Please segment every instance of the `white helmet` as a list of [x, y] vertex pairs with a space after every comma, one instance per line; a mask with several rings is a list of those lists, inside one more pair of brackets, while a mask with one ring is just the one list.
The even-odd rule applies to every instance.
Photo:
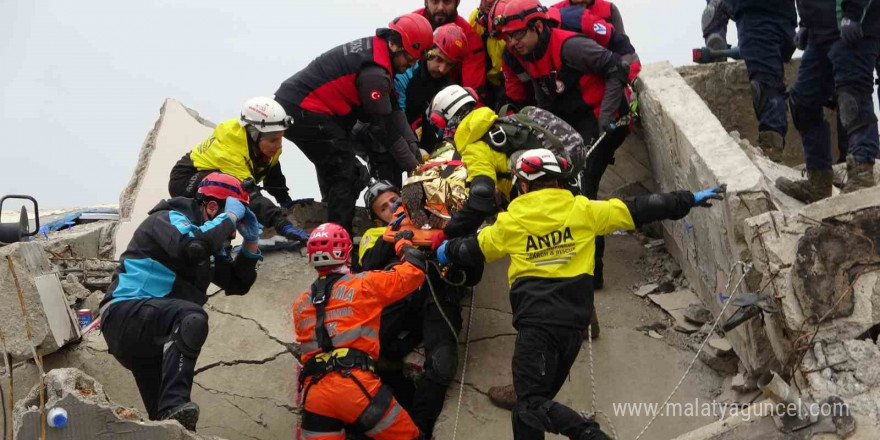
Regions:
[[268, 97], [255, 97], [246, 101], [243, 106], [240, 117], [240, 124], [244, 127], [250, 125], [262, 133], [268, 133], [282, 131], [286, 130], [292, 123], [292, 118], [288, 116], [282, 106], [272, 98]]
[[457, 85], [450, 85], [445, 88], [436, 94], [432, 101], [430, 108], [430, 119], [434, 125], [441, 129], [445, 128], [449, 120], [454, 117], [459, 110], [467, 104], [477, 104], [477, 96], [473, 89], [464, 87]]
[[565, 177], [571, 168], [570, 163], [563, 157], [556, 156], [551, 150], [541, 148], [523, 151], [516, 159], [514, 170], [516, 177], [529, 181], [535, 180], [546, 175], [550, 175], [556, 177]]

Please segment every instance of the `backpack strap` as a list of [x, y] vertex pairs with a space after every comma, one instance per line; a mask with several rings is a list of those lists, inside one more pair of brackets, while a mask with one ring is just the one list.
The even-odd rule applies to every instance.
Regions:
[[327, 301], [330, 299], [330, 293], [334, 285], [342, 276], [342, 274], [333, 274], [317, 279], [311, 286], [311, 296], [312, 304], [316, 310], [315, 338], [324, 353], [328, 353], [334, 350], [332, 340], [325, 326], [325, 319], [326, 315], [325, 310]]

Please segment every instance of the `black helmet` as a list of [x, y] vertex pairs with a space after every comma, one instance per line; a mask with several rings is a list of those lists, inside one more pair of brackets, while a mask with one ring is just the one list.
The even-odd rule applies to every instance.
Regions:
[[399, 194], [401, 190], [386, 180], [378, 180], [368, 187], [364, 195], [364, 200], [365, 206], [368, 210], [372, 218], [375, 218], [372, 207], [374, 201], [382, 194], [390, 191]]

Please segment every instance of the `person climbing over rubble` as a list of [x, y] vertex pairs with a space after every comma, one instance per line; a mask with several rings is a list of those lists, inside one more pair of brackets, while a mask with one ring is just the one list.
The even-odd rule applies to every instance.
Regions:
[[874, 72], [880, 51], [880, 5], [864, 0], [847, 0], [835, 2], [815, 0], [799, 0], [798, 7], [806, 32], [806, 48], [788, 102], [794, 126], [801, 134], [806, 162], [806, 179], [794, 181], [786, 178], [778, 178], [775, 185], [786, 194], [806, 203], [811, 203], [831, 196], [833, 180], [830, 129], [823, 112], [823, 107], [835, 93], [840, 122], [847, 135], [847, 180], [842, 192], [848, 193], [876, 185], [873, 170], [880, 146], [877, 123], [872, 96], [874, 89]]
[[[249, 196], [236, 177], [214, 172], [202, 178], [194, 198], [177, 197], [161, 201], [138, 227], [123, 255], [100, 307], [103, 333], [110, 353], [133, 375], [150, 420], [178, 420], [187, 430], [195, 431], [200, 409], [190, 396], [197, 359], [208, 334], [208, 316], [203, 307], [208, 298], [206, 292], [211, 282], [223, 288], [227, 295], [245, 295], [256, 280], [255, 264], [263, 258], [257, 244], [262, 227], [249, 207]], [[244, 244], [236, 256], [232, 258], [229, 241], [237, 231], [244, 237]]]
[[424, 0], [424, 8], [413, 12], [426, 18], [434, 30], [446, 24], [453, 23], [465, 32], [467, 43], [467, 51], [461, 65], [461, 84], [465, 87], [469, 87], [476, 91], [481, 97], [484, 93], [484, 87], [486, 80], [486, 73], [484, 48], [482, 40], [472, 27], [469, 22], [459, 15], [457, 9], [461, 0]]
[[480, 101], [488, 107], [496, 111], [503, 105], [504, 97], [504, 77], [502, 71], [502, 55], [505, 49], [505, 42], [500, 39], [494, 38], [491, 31], [491, 9], [497, 0], [481, 0], [479, 6], [471, 13], [468, 21], [483, 43], [485, 63], [485, 92]]
[[[380, 378], [392, 388], [396, 398], [408, 412], [426, 439], [432, 438], [434, 426], [442, 410], [447, 390], [455, 376], [458, 365], [458, 334], [462, 328], [461, 299], [482, 277], [482, 266], [444, 267], [429, 263], [426, 276], [431, 278], [410, 295], [383, 308], [380, 331]], [[400, 197], [400, 190], [385, 182], [378, 182], [370, 187], [363, 198], [377, 226], [366, 231], [361, 239], [359, 259], [363, 270], [380, 270], [397, 261], [393, 243], [382, 239], [393, 220]], [[416, 385], [403, 374], [403, 359], [419, 345], [423, 344], [425, 354], [424, 373]]]
[[646, 195], [621, 200], [595, 201], [582, 196], [575, 196], [560, 184], [570, 177], [571, 163], [547, 149], [533, 149], [520, 155], [513, 167], [520, 195], [511, 202], [507, 211], [499, 214], [495, 223], [482, 229], [479, 233], [444, 241], [435, 252], [441, 264], [480, 265], [510, 255], [509, 282], [514, 327], [518, 330], [512, 362], [516, 403], [512, 411], [514, 440], [544, 439], [544, 432], [560, 434], [576, 440], [609, 440], [596, 423], [570, 408], [553, 400], [568, 376], [583, 341], [582, 330], [589, 325], [593, 299], [592, 282], [595, 239], [619, 229], [631, 230], [655, 220], [683, 218], [694, 207], [710, 206], [710, 201], [723, 199], [724, 185], [695, 193], [687, 191]]
[[425, 255], [414, 247], [405, 232], [396, 236], [393, 245], [396, 265], [387, 270], [368, 271], [355, 274], [350, 272], [352, 242], [347, 231], [338, 224], [325, 223], [313, 230], [307, 245], [309, 263], [317, 270], [319, 277], [293, 304], [292, 313], [296, 336], [302, 351], [300, 360], [303, 366], [299, 379], [302, 395], [302, 420], [303, 438], [319, 438], [323, 440], [345, 440], [347, 429], [371, 438], [391, 440], [413, 440], [420, 437], [419, 429], [393, 396], [390, 388], [383, 384], [376, 372], [376, 364], [380, 351], [380, 314], [383, 308], [405, 297], [418, 288], [425, 279], [426, 262]]
[[425, 60], [418, 63], [404, 73], [395, 75], [395, 90], [398, 96], [399, 105], [406, 115], [408, 123], [420, 134], [419, 139], [420, 147], [428, 153], [433, 152], [440, 140], [425, 114], [435, 94], [450, 84], [461, 84], [461, 66], [468, 49], [466, 35], [457, 25], [450, 23], [437, 28], [434, 33], [432, 49], [428, 52]]
[[[615, 151], [622, 145], [629, 132], [629, 124], [618, 122], [629, 113], [628, 87], [630, 68], [626, 61], [583, 35], [549, 26], [547, 9], [536, 0], [499, 0], [493, 11], [493, 23], [499, 35], [506, 40], [508, 49], [503, 58], [507, 99], [516, 104], [534, 103], [539, 107], [549, 110], [575, 128], [589, 145], [596, 144], [580, 177], [582, 194], [591, 199], [597, 199], [600, 181], [608, 165], [613, 164]], [[596, 242], [594, 287], [598, 290], [604, 286], [602, 257], [604, 253], [604, 237], [599, 237]]]
[[785, 100], [786, 88], [784, 74], [784, 64], [790, 61], [795, 50], [795, 29], [797, 25], [797, 14], [794, 0], [708, 0], [702, 19], [703, 34], [707, 47], [714, 50], [724, 50], [728, 48], [726, 40], [727, 23], [732, 18], [736, 23], [739, 49], [748, 72], [755, 115], [758, 121], [758, 145], [771, 160], [781, 162], [788, 127]]
[[[218, 171], [241, 180], [250, 195], [250, 206], [261, 224], [274, 227], [277, 233], [288, 239], [304, 243], [308, 236], [306, 232], [294, 227], [280, 208], [292, 208], [296, 202], [291, 199], [279, 161], [282, 150], [282, 135], [285, 129], [290, 126], [291, 120], [280, 105], [270, 97], [254, 97], [245, 102], [239, 118], [229, 119], [219, 124], [208, 138], [183, 156], [172, 168], [168, 187], [171, 197], [195, 197], [200, 183], [205, 176]], [[264, 183], [266, 191], [276, 199], [280, 207], [262, 194], [259, 183]]]
[[[378, 29], [375, 36], [362, 38], [336, 47], [316, 58], [304, 69], [284, 81], [276, 92], [275, 98], [296, 122], [285, 132], [285, 137], [297, 146], [315, 166], [322, 196], [327, 203], [327, 220], [341, 225], [351, 233], [357, 197], [370, 180], [370, 172], [354, 155], [390, 157], [373, 167], [380, 178], [394, 180], [394, 175], [413, 170], [419, 163], [418, 142], [396, 100], [392, 98], [392, 75], [405, 72], [421, 59], [433, 45], [433, 31], [427, 19], [419, 14], [406, 14], [392, 20], [387, 27]], [[351, 130], [359, 119], [368, 125], [367, 137], [375, 141], [367, 145], [355, 138]]]

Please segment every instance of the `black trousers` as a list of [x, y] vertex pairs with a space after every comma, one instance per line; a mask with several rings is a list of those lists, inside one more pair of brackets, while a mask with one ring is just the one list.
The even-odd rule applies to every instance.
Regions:
[[327, 204], [327, 220], [341, 225], [351, 232], [357, 198], [366, 185], [361, 167], [357, 164], [353, 153], [363, 150], [363, 146], [349, 136], [348, 131], [337, 118], [325, 115], [306, 111], [282, 101], [280, 103], [294, 120], [294, 124], [285, 131], [284, 137], [294, 143], [315, 166], [319, 186], [323, 199]]
[[544, 440], [546, 431], [576, 439], [589, 429], [598, 429], [598, 424], [587, 420], [576, 411], [553, 400], [563, 385], [578, 354], [583, 338], [581, 330], [571, 328], [553, 327], [521, 326], [518, 330], [512, 363], [513, 381], [517, 402], [512, 410], [513, 435], [515, 440]]
[[[219, 170], [207, 170], [199, 171], [194, 167], [187, 167], [183, 159], [172, 168], [171, 177], [169, 181], [169, 194], [173, 197], [182, 197], [195, 198], [200, 182], [208, 175]], [[276, 205], [260, 191], [255, 191], [250, 194], [249, 207], [254, 213], [260, 223], [266, 227], [274, 227], [278, 232], [285, 225], [290, 224], [280, 207]], [[188, 160], [188, 154], [184, 158]]]
[[184, 318], [192, 314], [202, 314], [207, 321], [207, 315], [201, 306], [189, 301], [165, 298], [123, 301], [111, 305], [102, 315], [102, 331], [110, 352], [124, 367], [132, 372], [150, 419], [155, 421], [165, 412], [177, 406], [189, 402], [197, 356], [193, 356], [172, 342], [172, 334]]
[[[620, 127], [608, 133], [592, 152], [585, 165], [581, 175], [581, 190], [583, 195], [592, 200], [597, 200], [599, 187], [601, 179], [608, 166], [614, 162], [614, 155], [616, 151], [624, 142], [629, 132], [629, 127]], [[598, 136], [598, 122], [591, 114], [589, 118], [582, 118], [575, 120], [565, 118], [581, 135], [589, 147]], [[598, 283], [603, 283], [603, 276], [604, 268], [603, 259], [605, 247], [605, 241], [604, 236], [597, 236], [595, 244], [595, 259], [594, 280]]]
[[406, 409], [425, 437], [430, 438], [437, 420], [442, 410], [447, 390], [457, 371], [458, 361], [458, 349], [455, 336], [439, 312], [441, 307], [458, 334], [461, 330], [462, 324], [459, 289], [452, 288], [439, 280], [432, 279], [438, 298], [442, 302], [439, 308], [435, 302], [427, 284], [410, 296], [386, 308], [383, 312], [380, 330], [381, 357], [395, 366], [421, 341], [424, 346], [426, 356], [425, 373], [417, 385], [405, 378], [400, 368], [379, 371], [382, 381], [391, 387], [398, 402]]

